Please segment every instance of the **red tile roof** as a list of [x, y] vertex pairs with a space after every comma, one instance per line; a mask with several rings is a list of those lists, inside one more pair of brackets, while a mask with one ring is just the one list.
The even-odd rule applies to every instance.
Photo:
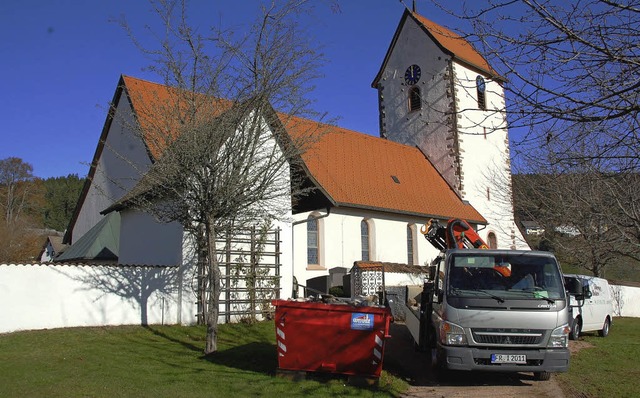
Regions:
[[[485, 219], [470, 205], [463, 202], [449, 186], [419, 149], [346, 129], [300, 118], [295, 118], [279, 115], [287, 133], [294, 139], [316, 130], [320, 135], [302, 155], [303, 161], [311, 178], [317, 182], [324, 193], [335, 205], [340, 206], [370, 209], [428, 217], [449, 218], [462, 218], [475, 223], [486, 223]], [[157, 159], [164, 148], [156, 143], [171, 136], [171, 124], [176, 125], [174, 121], [160, 125], [161, 129], [155, 128], [162, 116], [153, 113], [160, 112], [154, 105], [160, 103], [164, 106], [172, 101], [171, 89], [166, 86], [130, 77], [123, 76], [124, 84], [152, 155]], [[229, 106], [229, 101], [208, 100], [225, 109]], [[163, 131], [161, 139], [157, 141], [157, 131]]]
[[501, 78], [498, 74], [489, 64], [486, 60], [467, 40], [456, 33], [416, 13], [412, 13], [413, 17], [424, 27], [440, 46], [449, 51], [454, 57], [467, 64], [483, 71], [491, 76]]
[[[428, 217], [449, 218], [462, 218], [472, 222], [486, 223], [485, 219], [470, 205], [462, 201], [418, 148], [338, 127], [325, 125], [318, 130], [323, 132], [320, 139], [311, 146], [302, 156], [305, 164], [313, 177], [331, 199], [339, 206], [363, 208], [403, 213]], [[299, 119], [297, 123], [292, 123], [287, 128], [290, 134], [295, 134], [298, 128], [308, 131], [314, 127], [305, 124], [318, 124], [309, 120]]]
[[[187, 113], [186, 96], [183, 91], [164, 85], [123, 75], [122, 79], [125, 90], [135, 114], [149, 152], [153, 160], [158, 159], [164, 149], [175, 139], [179, 129], [180, 121], [174, 115], [179, 114], [185, 118]], [[194, 106], [201, 108], [206, 106], [211, 112], [200, 112], [198, 113], [216, 116], [225, 110], [229, 109], [231, 105], [230, 101], [218, 99], [200, 94], [195, 94], [190, 97]], [[180, 109], [178, 114], [176, 111], [176, 107]]]

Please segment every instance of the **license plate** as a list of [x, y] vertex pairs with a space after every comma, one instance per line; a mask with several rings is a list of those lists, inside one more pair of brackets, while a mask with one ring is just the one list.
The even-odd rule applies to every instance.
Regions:
[[522, 364], [526, 364], [526, 355], [503, 354], [491, 354], [491, 363], [505, 363]]

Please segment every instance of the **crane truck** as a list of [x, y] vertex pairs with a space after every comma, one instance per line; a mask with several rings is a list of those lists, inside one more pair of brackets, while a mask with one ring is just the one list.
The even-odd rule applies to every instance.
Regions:
[[[431, 353], [432, 365], [439, 375], [449, 370], [513, 372], [532, 372], [536, 380], [548, 380], [552, 372], [567, 372], [569, 365], [569, 299], [559, 265], [554, 255], [548, 252], [516, 250], [491, 250], [466, 221], [452, 218], [445, 227], [433, 219], [421, 229], [424, 237], [441, 252], [431, 263], [428, 280], [412, 294], [409, 288], [404, 308], [405, 322], [418, 348]], [[577, 295], [578, 287], [572, 286]]]

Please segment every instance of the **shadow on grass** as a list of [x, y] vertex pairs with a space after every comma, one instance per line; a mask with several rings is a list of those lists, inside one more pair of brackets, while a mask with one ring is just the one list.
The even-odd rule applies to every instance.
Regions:
[[171, 342], [176, 343], [184, 347], [189, 350], [194, 351], [202, 352], [202, 347], [194, 344], [190, 342], [169, 335], [151, 326], [147, 325], [143, 325], [143, 329], [144, 328], [149, 331], [153, 334], [157, 336], [165, 339]]
[[265, 374], [271, 376], [275, 375], [277, 366], [277, 350], [275, 344], [263, 342], [253, 342], [251, 343], [222, 350], [201, 357], [202, 359], [215, 364], [247, 371]]

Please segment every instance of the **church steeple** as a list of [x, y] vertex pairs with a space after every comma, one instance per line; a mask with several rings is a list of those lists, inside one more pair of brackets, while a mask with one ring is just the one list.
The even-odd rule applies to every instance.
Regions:
[[[371, 85], [378, 91], [380, 136], [384, 138], [419, 148], [458, 195], [477, 208], [484, 207], [483, 216], [490, 220], [490, 212], [496, 211], [507, 215], [508, 220], [504, 222], [494, 218], [492, 224], [506, 226], [498, 239], [500, 246], [506, 248], [514, 245], [515, 236], [510, 185], [506, 181], [510, 181], [509, 152], [504, 94], [502, 87], [504, 80], [468, 41], [454, 32], [419, 15], [412, 1], [412, 10], [406, 8], [379, 70]], [[496, 176], [500, 174], [506, 177], [498, 184]], [[503, 204], [497, 206], [495, 198], [502, 198]], [[514, 243], [507, 246], [505, 242]]]

